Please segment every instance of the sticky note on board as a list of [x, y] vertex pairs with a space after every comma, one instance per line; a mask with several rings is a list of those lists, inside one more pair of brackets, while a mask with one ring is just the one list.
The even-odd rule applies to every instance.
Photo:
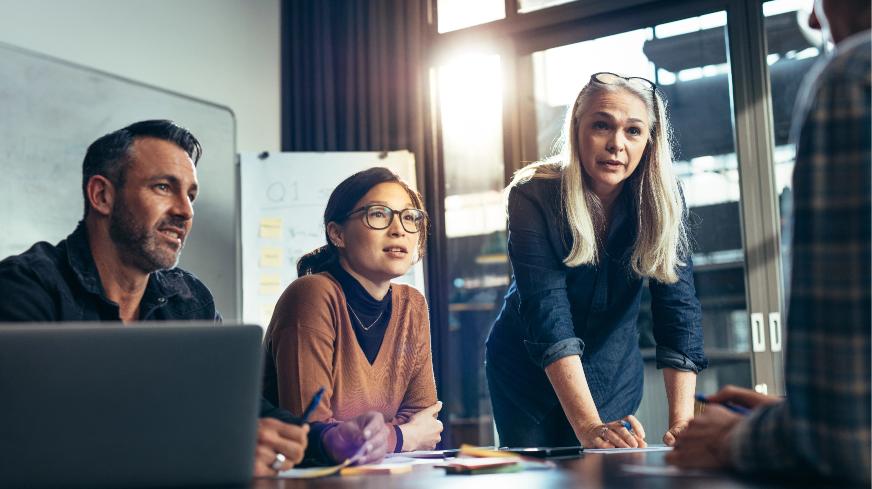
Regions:
[[265, 327], [268, 326], [275, 308], [276, 303], [260, 303], [260, 324]]
[[260, 295], [279, 295], [281, 292], [281, 276], [278, 274], [264, 274], [260, 275], [259, 284], [259, 291]]
[[261, 250], [260, 262], [259, 263], [261, 267], [274, 268], [281, 268], [282, 264], [282, 249], [278, 247], [262, 247]]
[[261, 218], [259, 236], [262, 238], [281, 238], [281, 234], [282, 218]]

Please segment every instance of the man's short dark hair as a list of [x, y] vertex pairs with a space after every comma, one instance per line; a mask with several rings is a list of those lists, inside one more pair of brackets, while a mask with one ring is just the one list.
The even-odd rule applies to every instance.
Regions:
[[182, 149], [186, 152], [196, 166], [202, 153], [201, 145], [195, 137], [185, 128], [180, 126], [169, 120], [149, 120], [135, 123], [114, 132], [104, 135], [89, 146], [83, 162], [82, 172], [83, 176], [82, 185], [84, 200], [84, 218], [89, 214], [90, 204], [86, 189], [92, 176], [100, 175], [109, 180], [117, 190], [122, 190], [125, 184], [127, 171], [131, 162], [130, 150], [134, 142], [139, 138], [150, 137], [170, 142]]

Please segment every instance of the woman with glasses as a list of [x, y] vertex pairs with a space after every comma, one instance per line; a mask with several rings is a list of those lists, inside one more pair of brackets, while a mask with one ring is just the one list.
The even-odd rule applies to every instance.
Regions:
[[314, 394], [324, 385], [325, 393], [310, 419], [329, 423], [345, 421], [368, 411], [379, 411], [391, 426], [387, 451], [432, 450], [441, 439], [442, 423], [435, 418], [442, 405], [437, 400], [431, 355], [428, 309], [422, 293], [410, 286], [390, 282], [406, 273], [411, 265], [423, 258], [429, 221], [420, 195], [389, 168], [371, 168], [347, 178], [331, 194], [324, 213], [326, 244], [304, 256], [297, 263], [298, 279], [291, 283], [278, 301], [265, 336], [266, 362], [263, 394], [270, 402], [300, 416]]
[[639, 351], [636, 325], [645, 277], [651, 294], [657, 367], [663, 370], [669, 409], [669, 430], [662, 439], [670, 447], [692, 417], [696, 374], [709, 363], [702, 350], [701, 309], [695, 297], [684, 201], [677, 177], [673, 174], [670, 146], [670, 127], [655, 84], [644, 79], [597, 72], [581, 90], [566, 118], [561, 137], [561, 150], [553, 157], [520, 170], [507, 188], [508, 252], [514, 275], [505, 303], [487, 339], [486, 373], [501, 446], [583, 446], [587, 448], [620, 448], [645, 446], [643, 427], [633, 415], [642, 399], [643, 361]]

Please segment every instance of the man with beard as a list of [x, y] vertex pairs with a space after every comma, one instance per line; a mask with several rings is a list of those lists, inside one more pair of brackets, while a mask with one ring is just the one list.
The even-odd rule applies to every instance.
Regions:
[[[101, 137], [88, 148], [83, 164], [84, 218], [70, 236], [54, 246], [46, 242], [35, 243], [27, 252], [0, 261], [0, 322], [124, 321], [197, 320], [222, 321], [209, 289], [192, 274], [175, 267], [191, 227], [198, 188], [196, 165], [202, 151], [199, 143], [189, 131], [167, 120], [142, 121]], [[355, 453], [361, 445], [368, 444], [363, 463], [378, 463], [385, 455], [388, 430], [380, 413], [366, 413], [341, 424], [313, 423], [311, 429], [289, 413], [262, 400], [254, 474], [265, 477], [290, 468], [305, 456], [323, 464], [341, 461]]]

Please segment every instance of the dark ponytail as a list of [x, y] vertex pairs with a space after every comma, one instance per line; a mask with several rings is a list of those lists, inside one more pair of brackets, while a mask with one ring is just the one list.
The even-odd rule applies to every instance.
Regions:
[[[323, 223], [326, 241], [326, 245], [316, 249], [302, 256], [297, 262], [297, 269], [298, 277], [323, 272], [339, 260], [339, 250], [331, 240], [326, 228], [330, 222], [342, 223], [346, 220], [345, 215], [355, 208], [356, 204], [374, 187], [382, 183], [397, 183], [405, 189], [415, 207], [423, 210], [423, 200], [418, 192], [413, 189], [391, 169], [382, 167], [375, 167], [357, 173], [349, 177], [339, 184], [330, 195], [324, 214]], [[419, 233], [417, 249], [417, 258], [416, 262], [423, 258], [427, 234], [429, 230], [429, 226]]]
[[297, 262], [297, 268], [298, 278], [305, 275], [318, 273], [327, 270], [334, 262], [338, 261], [338, 255], [335, 251], [335, 246], [327, 238], [329, 244], [316, 249], [300, 257]]

